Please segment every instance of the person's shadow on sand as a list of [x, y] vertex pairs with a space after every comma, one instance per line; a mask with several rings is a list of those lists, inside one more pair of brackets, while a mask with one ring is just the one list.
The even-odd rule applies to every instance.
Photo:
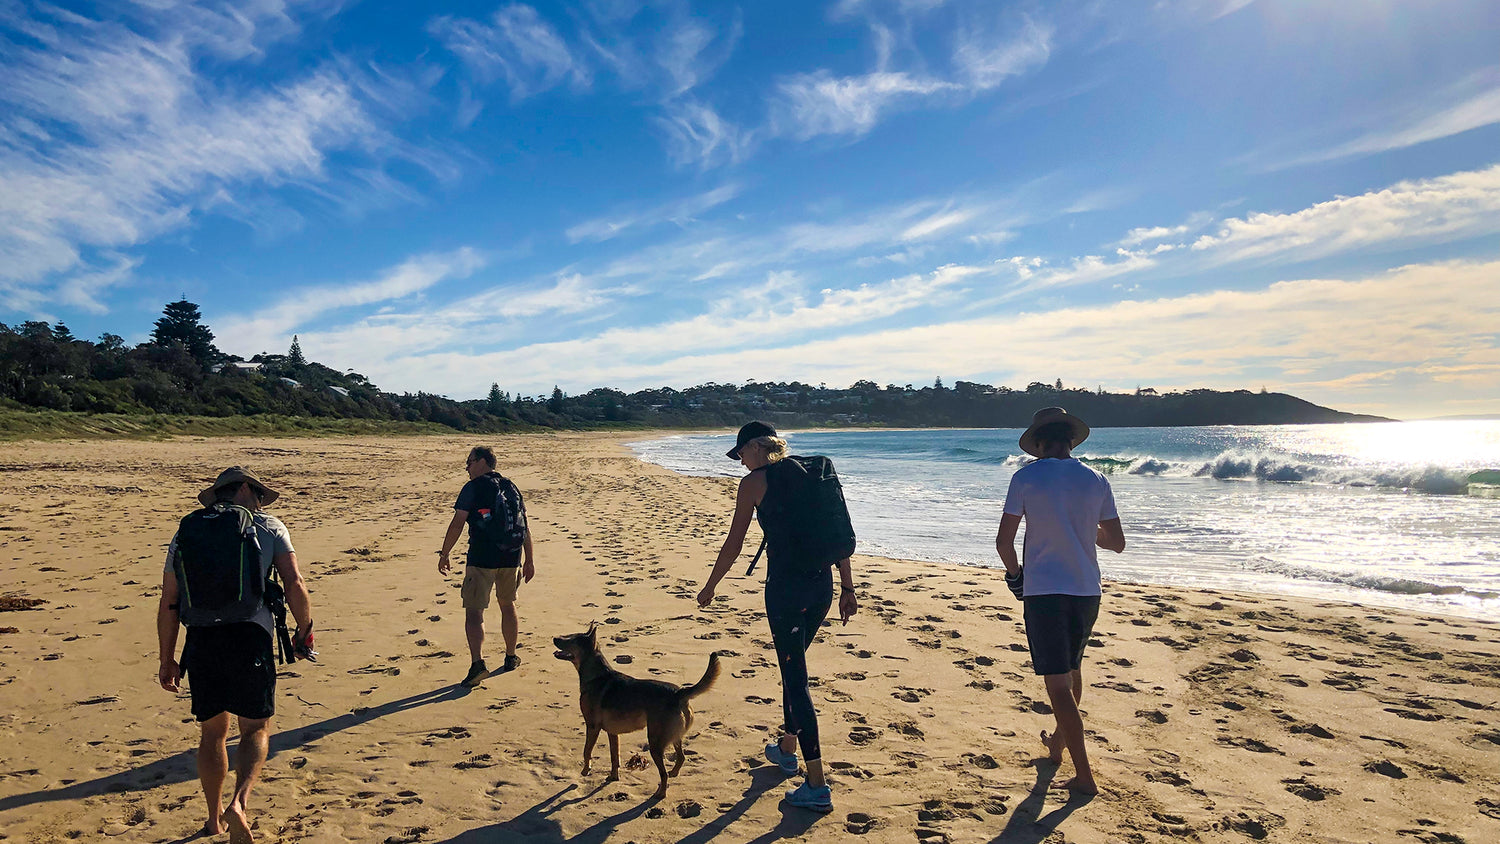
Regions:
[[587, 793], [567, 800], [558, 799], [580, 787], [576, 784], [569, 785], [534, 805], [512, 819], [488, 826], [466, 831], [440, 844], [507, 844], [511, 842], [531, 842], [535, 844], [559, 844], [563, 842], [602, 844], [619, 825], [639, 817], [661, 801], [653, 796], [630, 808], [601, 820], [571, 838], [564, 837], [560, 824], [550, 817], [563, 808], [586, 800], [596, 795], [611, 783], [602, 782]]
[[[597, 795], [609, 783], [601, 783], [588, 793], [568, 800], [558, 799], [579, 786], [571, 785], [543, 800], [512, 819], [485, 827], [468, 830], [439, 844], [506, 844], [524, 842], [531, 844], [603, 844], [619, 826], [640, 817], [662, 801], [652, 797], [626, 810], [602, 819], [571, 837], [564, 835], [560, 824], [550, 817], [564, 807], [581, 802]], [[706, 844], [728, 828], [769, 790], [785, 780], [785, 776], [771, 765], [751, 770], [751, 781], [739, 801], [699, 829], [682, 838], [677, 844]], [[782, 838], [799, 836], [808, 830], [821, 816], [811, 812], [782, 805], [782, 820], [774, 827], [748, 844], [768, 844]]]
[[[52, 789], [47, 789], [0, 798], [0, 812], [44, 802], [79, 799], [106, 793], [121, 793], [147, 790], [162, 785], [196, 781], [196, 741], [192, 747], [173, 755], [133, 769]], [[455, 684], [372, 707], [363, 707], [318, 723], [273, 734], [269, 741], [268, 761], [278, 753], [293, 749], [331, 734], [358, 726], [376, 719], [419, 706], [458, 699], [470, 693], [471, 689]], [[235, 747], [229, 749], [230, 758], [234, 759]]]
[[[1094, 795], [1068, 791], [1066, 802], [1045, 815], [1041, 814], [1053, 779], [1059, 766], [1045, 758], [1036, 760], [1037, 780], [1027, 795], [1013, 810], [1005, 827], [989, 844], [1038, 844], [1052, 834], [1063, 821], [1077, 809], [1091, 802]], [[1053, 794], [1060, 797], [1062, 793], [1053, 790]]]

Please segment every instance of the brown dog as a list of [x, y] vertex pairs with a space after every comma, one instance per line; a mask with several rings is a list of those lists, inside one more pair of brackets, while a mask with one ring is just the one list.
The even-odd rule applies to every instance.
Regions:
[[[663, 681], [633, 678], [615, 669], [598, 648], [595, 625], [591, 625], [587, 632], [554, 638], [555, 658], [571, 661], [578, 671], [580, 680], [580, 704], [586, 728], [582, 775], [590, 774], [592, 753], [601, 728], [608, 734], [612, 768], [606, 781], [616, 781], [619, 775], [618, 735], [646, 728], [650, 753], [662, 778], [654, 797], [665, 797], [668, 777], [677, 775], [684, 761], [683, 738], [692, 724], [691, 699], [709, 690], [721, 671], [717, 653], [711, 654], [706, 672], [696, 684], [683, 688]], [[668, 744], [676, 746], [677, 760], [669, 773], [663, 761]]]

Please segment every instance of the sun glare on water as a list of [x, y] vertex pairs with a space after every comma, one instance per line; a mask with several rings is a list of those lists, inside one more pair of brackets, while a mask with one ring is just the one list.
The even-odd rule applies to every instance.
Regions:
[[1485, 422], [1447, 421], [1414, 422], [1311, 426], [1299, 429], [1286, 444], [1290, 450], [1339, 454], [1357, 464], [1500, 468], [1500, 426]]

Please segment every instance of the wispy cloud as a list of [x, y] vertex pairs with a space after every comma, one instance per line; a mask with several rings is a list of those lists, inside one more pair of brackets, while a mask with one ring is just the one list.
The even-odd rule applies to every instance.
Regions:
[[[876, 59], [873, 70], [865, 74], [836, 75], [826, 68], [781, 79], [770, 97], [770, 126], [772, 133], [801, 140], [827, 135], [861, 136], [872, 130], [884, 116], [896, 110], [928, 104], [954, 105], [997, 87], [1008, 79], [1030, 72], [1046, 64], [1051, 54], [1053, 33], [1049, 24], [1027, 17], [1016, 18], [1013, 26], [1001, 26], [993, 9], [983, 5], [979, 13], [966, 15], [963, 23], [939, 33], [939, 37], [950, 44], [949, 53], [935, 62], [925, 56], [914, 33], [919, 19], [943, 4], [942, 0], [906, 0], [892, 4], [844, 1], [830, 11], [831, 20], [863, 19], [871, 33]], [[951, 73], [935, 72], [927, 68], [951, 64]]]
[[[267, 2], [237, 12], [191, 9], [156, 13], [141, 7], [149, 21], [95, 21], [56, 11], [54, 17], [14, 22], [36, 46], [12, 41], [0, 57], [0, 179], [0, 286], [15, 297], [55, 274], [77, 272], [79, 279], [111, 279], [111, 286], [126, 283], [120, 259], [94, 252], [132, 247], [189, 222], [195, 212], [237, 202], [236, 192], [243, 187], [316, 186], [327, 183], [326, 158], [333, 151], [374, 152], [384, 138], [352, 84], [333, 65], [257, 90], [220, 88], [195, 72], [195, 64], [206, 54], [228, 59], [258, 55], [259, 45], [293, 25], [283, 4]], [[75, 280], [64, 287], [77, 297], [88, 285]], [[88, 308], [104, 307], [97, 296]]]
[[1357, 249], [1383, 249], [1487, 235], [1500, 229], [1500, 164], [1483, 170], [1461, 172], [1426, 180], [1400, 182], [1382, 190], [1326, 201], [1293, 213], [1258, 213], [1221, 222], [1212, 234], [1204, 234], [1192, 243], [1192, 250], [1206, 254], [1213, 262], [1277, 259], [1281, 260], [1310, 259]]
[[732, 200], [740, 194], [741, 185], [730, 183], [696, 195], [642, 210], [626, 210], [567, 228], [566, 235], [570, 242], [609, 240], [627, 232], [644, 230], [667, 222], [684, 225], [692, 221], [696, 216]]
[[695, 166], [701, 170], [725, 164], [737, 163], [746, 157], [755, 144], [755, 132], [737, 126], [721, 117], [711, 106], [691, 99], [666, 104], [654, 121], [665, 137], [669, 157], [677, 166]]
[[1422, 361], [1423, 378], [1448, 381], [1441, 390], [1424, 389], [1411, 414], [1436, 413], [1460, 383], [1468, 400], [1500, 401], [1500, 346], [1493, 329], [1500, 316], [1500, 301], [1491, 292], [1500, 262], [1447, 262], [1405, 267], [1366, 278], [1290, 280], [1249, 291], [1213, 291], [1176, 297], [1010, 314], [886, 330], [846, 332], [834, 338], [788, 343], [781, 337], [734, 333], [732, 346], [672, 347], [662, 359], [640, 360], [597, 353], [593, 340], [523, 349], [486, 358], [487, 371], [520, 371], [566, 352], [587, 363], [569, 374], [579, 386], [609, 383], [626, 389], [649, 385], [702, 383], [732, 371], [767, 380], [820, 380], [841, 385], [864, 377], [885, 381], [927, 380], [937, 374], [1015, 384], [1054, 379], [1126, 389], [1145, 383], [1159, 388], [1250, 387], [1267, 382], [1267, 372], [1296, 371], [1301, 375], [1272, 377], [1269, 386], [1345, 407], [1379, 401], [1380, 390], [1357, 383], [1361, 374], [1374, 380]]
[[486, 259], [476, 250], [466, 247], [449, 253], [415, 256], [372, 280], [350, 283], [334, 283], [304, 287], [275, 301], [258, 306], [250, 316], [231, 315], [216, 321], [219, 344], [226, 348], [264, 351], [282, 348], [288, 344], [291, 334], [303, 328], [316, 325], [322, 316], [331, 311], [399, 300], [418, 294], [445, 280], [466, 278], [486, 265]]
[[1500, 84], [1495, 81], [1500, 72], [1493, 69], [1486, 74], [1492, 86], [1458, 102], [1444, 105], [1436, 110], [1429, 110], [1400, 126], [1374, 131], [1322, 153], [1301, 160], [1308, 163], [1376, 153], [1413, 146], [1430, 141], [1448, 137], [1500, 122]]
[[[391, 356], [372, 362], [368, 370], [401, 390], [418, 378], [443, 386], [442, 391], [460, 395], [480, 394], [492, 379], [490, 373], [513, 373], [511, 382], [523, 389], [540, 389], [557, 378], [557, 361], [571, 361], [567, 374], [578, 385], [622, 384], [639, 385], [703, 356], [717, 358], [728, 348], [758, 348], [800, 340], [805, 331], [845, 333], [875, 321], [941, 301], [968, 280], [993, 271], [985, 267], [949, 266], [931, 272], [848, 289], [805, 291], [794, 275], [771, 272], [760, 286], [740, 291], [732, 306], [722, 306], [688, 319], [629, 328], [611, 328], [589, 338], [524, 345], [503, 351], [462, 355], [440, 349], [420, 356]], [[730, 371], [745, 371], [745, 362]], [[682, 383], [675, 375], [666, 380]]]
[[1019, 32], [1009, 37], [998, 35], [991, 31], [973, 30], [961, 33], [954, 54], [954, 62], [959, 76], [972, 91], [984, 91], [997, 87], [1008, 79], [1031, 71], [1047, 62], [1051, 53], [1052, 28], [1027, 17], [1022, 25]]
[[487, 23], [465, 18], [439, 17], [428, 23], [428, 31], [459, 57], [476, 77], [484, 83], [502, 77], [510, 88], [512, 101], [519, 101], [564, 84], [580, 90], [591, 85], [591, 73], [586, 63], [576, 56], [561, 34], [532, 7], [524, 4], [511, 4], [497, 9]]
[[876, 72], [858, 76], [836, 77], [825, 69], [809, 74], [801, 74], [784, 80], [778, 84], [772, 106], [772, 125], [778, 132], [803, 141], [821, 135], [862, 135], [871, 130], [884, 112], [903, 99], [961, 90], [956, 83], [910, 75], [903, 72]]

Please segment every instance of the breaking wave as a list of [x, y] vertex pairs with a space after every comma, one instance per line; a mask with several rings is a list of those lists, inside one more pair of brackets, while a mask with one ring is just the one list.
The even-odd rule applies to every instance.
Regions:
[[[1500, 470], [1488, 469], [1478, 471], [1440, 466], [1367, 466], [1305, 462], [1282, 455], [1226, 451], [1207, 461], [1184, 461], [1145, 456], [1080, 456], [1080, 461], [1107, 475], [1121, 474], [1172, 477], [1204, 477], [1222, 480], [1253, 480], [1284, 483], [1308, 483], [1407, 490], [1438, 495], [1472, 495], [1478, 497], [1497, 497], [1493, 494], [1500, 485]], [[1012, 456], [1006, 464], [1018, 466], [1031, 461], [1028, 457]]]
[[1436, 583], [1414, 578], [1393, 577], [1354, 572], [1322, 570], [1305, 566], [1277, 563], [1262, 559], [1248, 564], [1248, 568], [1293, 579], [1316, 581], [1399, 595], [1463, 596], [1485, 600], [1500, 598], [1500, 592], [1470, 589], [1460, 585]]

